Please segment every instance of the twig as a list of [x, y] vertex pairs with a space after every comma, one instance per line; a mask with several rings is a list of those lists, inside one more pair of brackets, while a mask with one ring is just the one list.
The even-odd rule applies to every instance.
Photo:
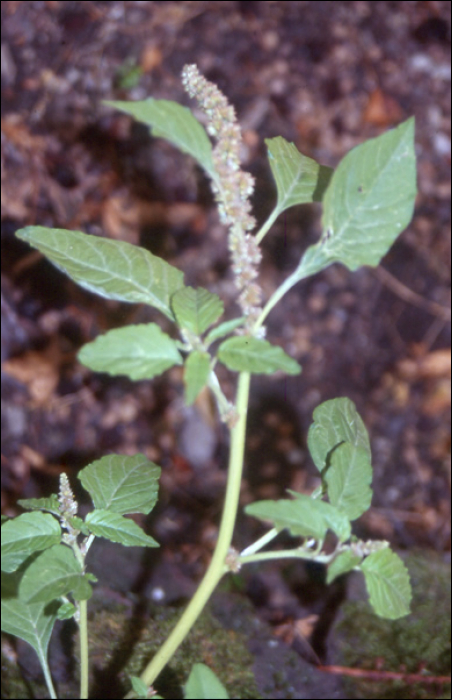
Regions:
[[444, 306], [436, 302], [427, 299], [410, 289], [398, 280], [387, 270], [380, 266], [373, 271], [374, 275], [393, 292], [405, 301], [425, 310], [433, 315], [440, 317], [445, 320], [451, 320], [451, 309]]
[[451, 676], [428, 676], [420, 673], [410, 674], [400, 672], [396, 672], [361, 669], [333, 665], [331, 666], [319, 666], [318, 669], [327, 673], [342, 675], [346, 676], [364, 678], [377, 681], [388, 681], [399, 680], [408, 684], [421, 683], [425, 683], [430, 684], [434, 683], [443, 684], [451, 682]]

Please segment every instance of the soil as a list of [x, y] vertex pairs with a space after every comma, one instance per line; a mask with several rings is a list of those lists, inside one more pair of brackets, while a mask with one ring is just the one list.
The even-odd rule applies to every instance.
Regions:
[[[153, 600], [163, 591], [163, 605], [189, 598], [210, 557], [221, 510], [228, 444], [207, 399], [189, 410], [184, 407], [182, 376], [177, 367], [151, 383], [96, 375], [77, 363], [78, 348], [101, 332], [130, 323], [162, 320], [153, 309], [106, 301], [83, 291], [13, 235], [28, 223], [80, 230], [140, 244], [184, 271], [187, 284], [204, 286], [222, 295], [229, 316], [235, 311], [225, 237], [206, 180], [189, 159], [106, 105], [101, 100], [163, 98], [192, 106], [181, 85], [180, 74], [185, 63], [196, 63], [203, 74], [218, 85], [236, 109], [244, 134], [243, 166], [257, 178], [254, 213], [263, 222], [275, 203], [275, 189], [268, 165], [264, 138], [282, 135], [310, 157], [333, 168], [350, 148], [415, 115], [419, 190], [413, 220], [382, 262], [382, 269], [363, 268], [353, 274], [337, 264], [292, 289], [268, 319], [268, 339], [279, 344], [304, 367], [300, 377], [253, 377], [243, 501], [281, 497], [287, 488], [310, 491], [318, 482], [305, 442], [314, 407], [326, 399], [346, 395], [354, 401], [369, 430], [374, 456], [373, 506], [354, 528], [359, 537], [385, 539], [403, 551], [417, 546], [445, 554], [450, 545], [450, 2], [2, 2], [2, 307], [2, 513], [17, 515], [16, 499], [42, 496], [55, 491], [63, 469], [74, 484], [77, 470], [105, 453], [143, 453], [162, 467], [161, 495], [147, 530], [161, 543], [158, 556], [101, 547], [93, 567], [101, 575], [109, 571], [108, 586]], [[243, 574], [242, 586], [264, 621], [295, 648], [294, 636], [280, 627], [316, 615], [310, 642], [299, 642], [299, 662], [335, 662], [327, 655], [330, 621], [346, 595], [345, 584], [328, 590], [318, 570], [268, 565]], [[311, 205], [287, 210], [264, 240], [261, 284], [269, 295], [296, 266], [304, 249], [320, 236], [320, 208]], [[235, 544], [240, 549], [262, 530], [243, 517]], [[293, 697], [333, 697], [330, 678], [323, 693], [321, 676], [316, 695], [295, 683]], [[222, 374], [226, 393], [234, 394], [233, 376]]]

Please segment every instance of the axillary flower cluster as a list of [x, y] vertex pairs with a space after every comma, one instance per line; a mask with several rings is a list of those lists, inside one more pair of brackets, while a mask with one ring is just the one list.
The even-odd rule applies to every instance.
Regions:
[[258, 268], [262, 256], [261, 251], [250, 231], [255, 227], [256, 221], [250, 213], [251, 207], [249, 198], [254, 190], [254, 177], [240, 169], [240, 157], [241, 133], [234, 109], [216, 85], [208, 81], [200, 74], [196, 65], [185, 65], [182, 72], [182, 83], [188, 94], [197, 100], [200, 107], [207, 117], [206, 131], [217, 141], [212, 152], [213, 163], [218, 177], [212, 181], [212, 186], [217, 202], [221, 221], [229, 227], [228, 246], [231, 253], [235, 285], [239, 292], [238, 302], [246, 321], [244, 327], [245, 333], [252, 334], [262, 337], [266, 333], [263, 327], [253, 333], [253, 327], [261, 312], [262, 290], [257, 282]]

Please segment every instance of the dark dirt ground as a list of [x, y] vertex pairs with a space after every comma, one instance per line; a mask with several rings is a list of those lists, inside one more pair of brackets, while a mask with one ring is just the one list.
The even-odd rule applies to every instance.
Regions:
[[[235, 107], [245, 135], [244, 167], [256, 176], [255, 212], [260, 221], [270, 212], [275, 194], [262, 139], [280, 134], [319, 162], [333, 167], [350, 148], [415, 114], [419, 190], [414, 219], [383, 261], [382, 270], [363, 269], [353, 274], [337, 264], [292, 290], [268, 320], [268, 336], [304, 365], [299, 378], [253, 378], [243, 500], [281, 496], [287, 488], [311, 490], [316, 478], [304, 443], [314, 407], [325, 399], [346, 395], [354, 400], [370, 432], [374, 458], [374, 497], [372, 509], [356, 524], [358, 536], [388, 539], [400, 551], [419, 547], [447, 554], [450, 542], [450, 2], [12, 2], [2, 2], [2, 513], [16, 514], [15, 500], [54, 492], [62, 469], [74, 479], [78, 469], [107, 452], [144, 453], [163, 468], [161, 499], [148, 529], [162, 545], [147, 574], [140, 567], [141, 559], [128, 552], [124, 566], [107, 547], [98, 556], [97, 569], [109, 572], [109, 584], [120, 592], [130, 588], [149, 597], [161, 586], [166, 603], [189, 596], [207, 564], [215, 537], [224, 486], [227, 443], [207, 401], [189, 410], [183, 407], [181, 375], [177, 368], [150, 384], [92, 374], [75, 360], [79, 346], [111, 327], [160, 319], [154, 310], [101, 300], [83, 291], [13, 236], [17, 229], [29, 223], [75, 229], [141, 244], [183, 270], [188, 284], [207, 286], [221, 295], [233, 313], [226, 244], [206, 182], [189, 160], [163, 141], [151, 139], [145, 129], [101, 104], [102, 99], [166, 98], [189, 104], [180, 82], [182, 65], [195, 62], [207, 78], [217, 83]], [[244, 575], [245, 590], [273, 629], [336, 608], [345, 591], [329, 592], [315, 580], [316, 596], [299, 592], [303, 571], [282, 579], [279, 567], [268, 566]], [[263, 242], [262, 286], [268, 295], [296, 265], [303, 250], [319, 236], [319, 211], [315, 205], [290, 209]], [[259, 530], [243, 519], [235, 545], [245, 545]], [[331, 688], [307, 696], [300, 683], [293, 697], [333, 697]], [[316, 648], [330, 664], [326, 632]], [[233, 392], [231, 376], [224, 374], [226, 391]]]

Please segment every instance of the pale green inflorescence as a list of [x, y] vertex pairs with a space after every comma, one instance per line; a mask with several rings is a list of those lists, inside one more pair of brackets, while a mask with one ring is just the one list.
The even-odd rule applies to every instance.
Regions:
[[60, 485], [58, 498], [60, 507], [60, 521], [63, 529], [67, 531], [63, 534], [63, 541], [71, 547], [75, 544], [79, 532], [70, 524], [70, 518], [76, 515], [78, 510], [78, 504], [71, 489], [67, 475], [64, 472], [60, 474]]
[[[235, 111], [216, 85], [208, 81], [200, 74], [196, 65], [186, 65], [182, 72], [182, 82], [189, 95], [197, 100], [201, 108], [208, 118], [207, 131], [216, 141], [212, 154], [213, 162], [218, 178], [217, 182], [212, 181], [212, 186], [217, 201], [221, 221], [230, 228], [228, 243], [231, 254], [235, 285], [240, 293], [238, 301], [246, 319], [245, 330], [249, 333], [261, 312], [262, 291], [256, 280], [262, 255], [259, 246], [250, 232], [255, 226], [256, 222], [250, 212], [251, 208], [249, 198], [254, 190], [254, 177], [240, 169], [240, 156], [241, 134]], [[258, 335], [264, 335], [265, 331], [261, 328]]]
[[59, 502], [61, 515], [69, 517], [76, 515], [78, 509], [78, 505], [74, 497], [67, 475], [63, 471], [60, 475]]

